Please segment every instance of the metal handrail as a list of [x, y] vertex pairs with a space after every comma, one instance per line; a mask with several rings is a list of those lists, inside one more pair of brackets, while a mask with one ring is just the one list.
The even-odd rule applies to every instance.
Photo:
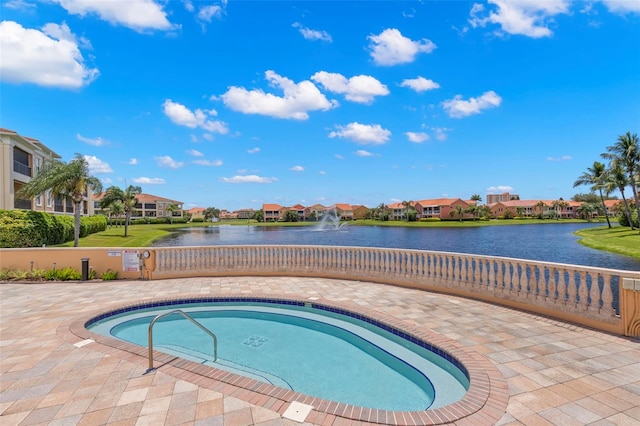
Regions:
[[151, 322], [149, 326], [148, 333], [149, 369], [146, 371], [150, 371], [154, 369], [153, 364], [153, 327], [157, 320], [159, 319], [176, 313], [181, 315], [190, 321], [212, 337], [214, 346], [213, 351], [213, 355], [214, 357], [213, 362], [217, 361], [217, 339], [216, 335], [209, 330], [190, 316], [181, 310], [177, 309], [163, 314], [157, 315]]

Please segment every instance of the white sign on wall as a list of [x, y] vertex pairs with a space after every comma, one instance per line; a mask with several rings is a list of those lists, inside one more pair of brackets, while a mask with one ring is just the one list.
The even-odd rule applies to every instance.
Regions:
[[123, 271], [128, 272], [140, 272], [139, 250], [123, 250], [122, 255], [122, 259]]

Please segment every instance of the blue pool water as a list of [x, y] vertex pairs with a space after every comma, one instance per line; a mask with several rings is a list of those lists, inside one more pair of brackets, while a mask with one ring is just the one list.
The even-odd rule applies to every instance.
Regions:
[[458, 366], [428, 349], [368, 322], [345, 315], [305, 306], [287, 306], [269, 303], [194, 303], [137, 310], [101, 319], [87, 327], [94, 332], [111, 336], [146, 347], [149, 323], [157, 315], [179, 308], [217, 335], [218, 341], [218, 358], [214, 363], [212, 338], [177, 313], [157, 321], [153, 328], [154, 349], [316, 397], [365, 407], [398, 411], [409, 411], [440, 407], [457, 401], [463, 397], [469, 386], [468, 378]]

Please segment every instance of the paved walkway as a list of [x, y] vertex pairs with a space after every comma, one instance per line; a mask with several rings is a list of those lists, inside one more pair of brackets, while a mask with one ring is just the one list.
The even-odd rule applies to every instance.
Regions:
[[[146, 364], [135, 357], [128, 358], [98, 350], [95, 343], [77, 348], [68, 338], [69, 326], [73, 321], [90, 313], [151, 298], [172, 297], [189, 294], [251, 294], [267, 296], [275, 293], [302, 298], [315, 297], [357, 305], [402, 321], [411, 326], [427, 327], [483, 355], [498, 368], [508, 383], [509, 400], [506, 412], [497, 424], [556, 425], [640, 425], [640, 342], [619, 337], [476, 301], [371, 283], [309, 278], [232, 277], [228, 278], [200, 278], [158, 281], [125, 281], [106, 283], [0, 284], [0, 422], [3, 426], [44, 424], [51, 425], [143, 425], [174, 424], [238, 426], [245, 425], [296, 425], [300, 423], [282, 417], [283, 406], [264, 407], [176, 378], [160, 369], [145, 375]], [[347, 424], [339, 418], [327, 416], [314, 418], [314, 424]]]

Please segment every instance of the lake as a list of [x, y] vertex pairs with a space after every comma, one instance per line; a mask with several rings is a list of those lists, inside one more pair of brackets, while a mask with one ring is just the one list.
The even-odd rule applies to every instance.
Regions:
[[577, 236], [573, 234], [576, 230], [603, 225], [599, 223], [551, 223], [544, 224], [493, 226], [466, 228], [423, 228], [368, 226], [344, 226], [339, 229], [315, 227], [271, 227], [231, 225], [217, 225], [208, 227], [184, 228], [154, 243], [154, 247], [179, 246], [242, 245], [322, 245], [401, 248], [452, 252], [496, 256], [592, 266], [616, 269], [640, 271], [640, 260], [633, 258], [592, 249], [579, 244]]

